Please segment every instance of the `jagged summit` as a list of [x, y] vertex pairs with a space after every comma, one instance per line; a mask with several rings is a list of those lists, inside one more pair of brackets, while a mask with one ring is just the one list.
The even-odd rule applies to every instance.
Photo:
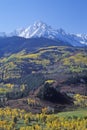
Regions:
[[57, 34], [57, 31], [51, 28], [51, 26], [49, 26], [45, 23], [41, 21], [37, 21], [39, 22], [36, 22], [32, 25], [27, 28], [25, 28], [20, 34], [19, 32], [19, 36], [27, 38], [38, 37], [52, 38], [55, 38]]
[[40, 38], [40, 37], [56, 40], [60, 40], [64, 42], [68, 43], [74, 46], [83, 46], [87, 45], [87, 34], [73, 34], [67, 33], [61, 28], [57, 29], [53, 29], [52, 27], [41, 21], [38, 21], [36, 22], [32, 25], [31, 25], [26, 28], [24, 28], [18, 29], [14, 31], [9, 34], [6, 35], [5, 33], [0, 33], [1, 34], [0, 36], [18, 36], [26, 38]]
[[[45, 22], [41, 21], [37, 21], [35, 22], [34, 22], [33, 26], [38, 27], [43, 27], [44, 28], [48, 26]], [[49, 25], [49, 27], [50, 27], [50, 26]]]

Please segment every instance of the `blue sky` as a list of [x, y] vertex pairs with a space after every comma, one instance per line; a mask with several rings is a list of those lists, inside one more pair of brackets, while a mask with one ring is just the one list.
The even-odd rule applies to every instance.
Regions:
[[17, 28], [26, 27], [32, 24], [36, 21], [40, 20], [50, 25], [54, 28], [61, 28], [65, 29], [66, 32], [75, 33], [87, 33], [87, 0], [0, 0], [0, 32], [4, 31], [6, 32], [10, 32]]

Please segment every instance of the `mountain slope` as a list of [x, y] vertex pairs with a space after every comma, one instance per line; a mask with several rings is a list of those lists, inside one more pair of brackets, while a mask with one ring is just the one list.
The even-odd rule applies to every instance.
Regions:
[[58, 40], [57, 41], [45, 38], [28, 38], [30, 39], [26, 38], [28, 39], [21, 37], [14, 36], [12, 37], [8, 37], [0, 38], [0, 57], [4, 56], [8, 56], [14, 53], [17, 53], [23, 50], [25, 50], [29, 52], [35, 51], [40, 48], [50, 46], [56, 46], [65, 45], [69, 45], [68, 43], [62, 42]]
[[[81, 93], [83, 94], [84, 92], [87, 93], [87, 89], [86, 91], [87, 85], [87, 48], [78, 48], [67, 46], [49, 46], [47, 47], [39, 48], [37, 51], [30, 53], [26, 50], [19, 51], [18, 53], [14, 53], [11, 55], [1, 58], [0, 59], [0, 85], [4, 90], [4, 88], [7, 90], [15, 90], [15, 87], [17, 91], [18, 91], [24, 88], [23, 86], [28, 87], [28, 91], [33, 90], [39, 87], [46, 81], [50, 81], [51, 80], [55, 82], [58, 90], [69, 93]], [[5, 86], [9, 84], [12, 84], [14, 87], [10, 89], [6, 89], [8, 88]]]

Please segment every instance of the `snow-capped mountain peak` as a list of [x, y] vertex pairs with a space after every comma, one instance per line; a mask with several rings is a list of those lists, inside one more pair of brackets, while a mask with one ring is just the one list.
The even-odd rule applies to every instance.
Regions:
[[18, 36], [26, 38], [38, 38], [42, 37], [50, 39], [59, 40], [70, 44], [74, 46], [80, 46], [87, 45], [87, 34], [74, 34], [66, 33], [62, 28], [58, 29], [53, 29], [52, 27], [41, 21], [38, 21], [36, 22], [32, 25], [31, 25], [26, 28], [24, 28], [18, 29], [14, 31], [9, 34], [6, 35], [5, 33], [0, 33], [1, 34], [0, 36]]
[[19, 32], [18, 36], [25, 37], [26, 38], [30, 38], [35, 37], [33, 38], [39, 37], [52, 38], [50, 37], [55, 38], [53, 36], [55, 31], [56, 34], [57, 32], [50, 27], [52, 26], [48, 26], [48, 25], [44, 23], [39, 21], [40, 22], [36, 22], [32, 25], [27, 28], [26, 28], [21, 32]]

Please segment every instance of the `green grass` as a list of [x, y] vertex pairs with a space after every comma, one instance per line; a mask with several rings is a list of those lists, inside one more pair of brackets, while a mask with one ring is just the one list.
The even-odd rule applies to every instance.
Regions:
[[74, 110], [76, 111], [63, 112], [57, 114], [59, 118], [60, 117], [75, 117], [73, 116], [79, 117], [83, 117], [87, 116], [87, 107], [86, 109]]

